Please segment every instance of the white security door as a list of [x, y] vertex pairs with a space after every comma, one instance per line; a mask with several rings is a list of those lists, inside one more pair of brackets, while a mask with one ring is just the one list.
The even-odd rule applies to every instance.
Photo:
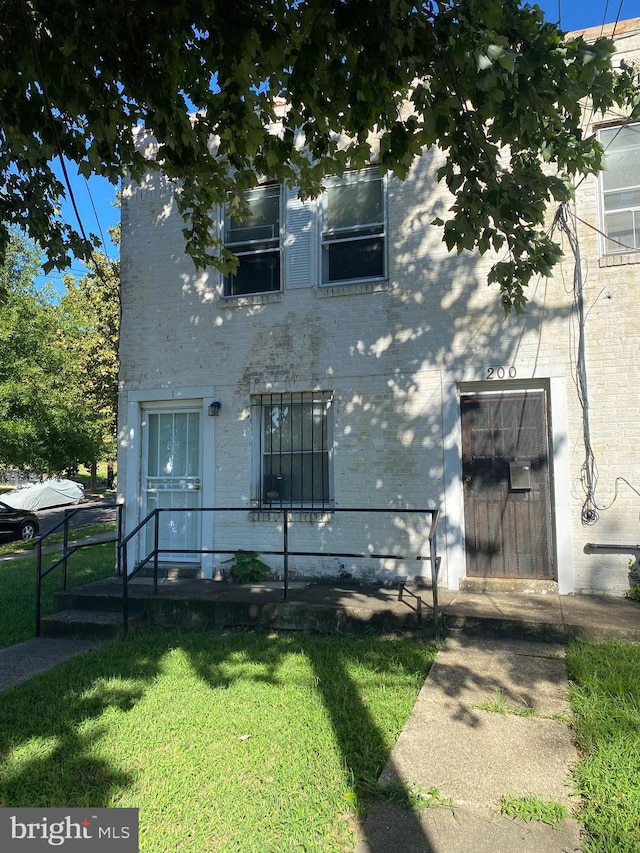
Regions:
[[[200, 548], [200, 514], [196, 511], [200, 504], [200, 411], [183, 410], [171, 412], [146, 412], [146, 463], [145, 482], [146, 514], [157, 508], [167, 510], [159, 513], [159, 549], [169, 552], [160, 555], [161, 560], [183, 561], [188, 562], [199, 560], [199, 554], [184, 552]], [[154, 526], [150, 524], [147, 528], [146, 554], [154, 548]]]

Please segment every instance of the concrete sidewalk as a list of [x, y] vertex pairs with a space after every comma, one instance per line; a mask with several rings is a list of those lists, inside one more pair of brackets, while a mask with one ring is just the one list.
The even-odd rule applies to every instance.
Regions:
[[[379, 780], [381, 786], [397, 783], [414, 792], [436, 790], [438, 804], [415, 813], [397, 802], [375, 802], [365, 822], [356, 853], [542, 853], [573, 853], [580, 850], [580, 825], [571, 817], [555, 827], [536, 821], [526, 823], [500, 815], [500, 802], [503, 795], [534, 796], [546, 802], [560, 802], [572, 809], [572, 796], [568, 773], [578, 759], [567, 720], [570, 711], [563, 646], [538, 642], [480, 638], [449, 638], [439, 652], [412, 713]], [[505, 714], [486, 709], [491, 706], [511, 711]]]
[[[76, 530], [71, 533], [78, 538], [70, 538], [69, 544], [75, 546], [84, 546], [117, 541], [117, 535], [115, 531], [109, 531], [89, 536], [80, 536]], [[7, 562], [13, 562], [36, 557], [36, 548], [30, 545], [29, 550], [17, 551], [0, 555], [0, 563]], [[62, 546], [61, 543], [50, 545], [42, 546], [42, 554], [45, 555], [61, 551]]]
[[105, 644], [105, 640], [73, 638], [53, 638], [35, 637], [21, 643], [0, 650], [0, 692], [23, 683], [78, 655]]

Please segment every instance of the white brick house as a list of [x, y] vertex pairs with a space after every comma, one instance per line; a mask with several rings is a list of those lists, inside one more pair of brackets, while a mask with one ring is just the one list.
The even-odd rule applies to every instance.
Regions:
[[[439, 508], [440, 584], [453, 590], [475, 578], [506, 585], [545, 581], [566, 593], [622, 593], [628, 586], [628, 554], [585, 553], [586, 543], [640, 544], [640, 449], [638, 442], [640, 286], [640, 128], [615, 117], [601, 125], [609, 172], [578, 185], [574, 211], [582, 274], [577, 288], [568, 238], [563, 236], [566, 260], [550, 279], [533, 282], [526, 314], [504, 318], [497, 291], [485, 285], [492, 258], [447, 253], [438, 228], [429, 224], [450, 202], [436, 182], [437, 153], [417, 159], [405, 182], [380, 177], [373, 168], [334, 183], [320, 199], [302, 204], [295, 194], [271, 184], [250, 195], [252, 217], [240, 224], [221, 215], [221, 233], [240, 258], [238, 275], [225, 279], [214, 270], [199, 273], [184, 253], [182, 226], [169, 185], [157, 176], [123, 190], [119, 488], [129, 531], [154, 507], [247, 507], [245, 512], [162, 514], [161, 547], [175, 549], [170, 560], [197, 564], [209, 578], [222, 554], [183, 552], [233, 550], [279, 551], [282, 547], [281, 504], [304, 508], [292, 516], [290, 548], [315, 555], [291, 557], [291, 569], [306, 574], [346, 572], [377, 577], [426, 575], [428, 518], [415, 514], [349, 514], [343, 508]], [[616, 26], [617, 50], [640, 62], [640, 18]], [[370, 554], [366, 559], [322, 556], [334, 552]], [[208, 416], [213, 401], [221, 403], [218, 417]], [[282, 558], [265, 556], [278, 572]]]

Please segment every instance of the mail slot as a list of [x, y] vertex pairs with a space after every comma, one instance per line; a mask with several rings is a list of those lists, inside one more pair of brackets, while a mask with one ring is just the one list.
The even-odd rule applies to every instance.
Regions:
[[270, 474], [265, 476], [264, 482], [265, 486], [265, 502], [281, 502], [289, 499], [289, 495], [288, 482], [284, 475], [280, 474]]
[[531, 462], [509, 462], [510, 490], [531, 490]]

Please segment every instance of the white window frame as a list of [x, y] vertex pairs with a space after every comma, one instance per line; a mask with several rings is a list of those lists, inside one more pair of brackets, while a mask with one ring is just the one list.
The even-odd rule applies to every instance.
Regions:
[[[387, 221], [387, 185], [385, 176], [381, 175], [377, 167], [370, 167], [360, 171], [346, 173], [343, 177], [329, 179], [326, 184], [326, 190], [321, 198], [320, 205], [321, 226], [320, 233], [320, 283], [322, 287], [332, 287], [372, 281], [384, 281], [387, 277], [388, 232]], [[380, 182], [382, 215], [381, 221], [364, 223], [332, 229], [327, 228], [328, 208], [328, 200], [332, 187], [351, 185], [372, 181]], [[330, 279], [328, 269], [328, 254], [332, 246], [365, 241], [374, 239], [382, 240], [382, 270], [380, 274]]]
[[[233, 218], [225, 212], [223, 226], [223, 246], [237, 256], [241, 265], [243, 258], [257, 258], [261, 255], [277, 255], [278, 263], [278, 278], [277, 287], [271, 287], [234, 293], [233, 286], [234, 274], [226, 274], [223, 279], [223, 296], [228, 297], [239, 297], [281, 292], [283, 288], [283, 265], [282, 248], [283, 244], [284, 208], [281, 184], [270, 183], [260, 185], [244, 193], [243, 197], [250, 203], [252, 199], [268, 194], [278, 199], [278, 227], [272, 235], [248, 237], [245, 239], [230, 239], [230, 224]], [[234, 237], [241, 237], [239, 232], [252, 230], [248, 224], [243, 230], [245, 220], [236, 227]]]
[[[601, 255], [609, 255], [640, 251], [640, 199], [637, 205], [622, 206], [607, 211], [605, 200], [607, 195], [623, 191], [636, 191], [640, 197], [640, 123], [625, 125], [619, 125], [602, 128], [598, 131], [598, 137], [605, 149], [605, 167], [599, 176], [599, 193], [600, 249]], [[637, 145], [624, 146], [629, 151], [637, 151], [637, 168], [634, 173], [636, 177], [636, 183], [620, 188], [606, 189], [607, 172], [606, 168], [607, 158], [607, 141], [603, 139], [604, 135], [625, 133], [632, 130], [637, 136]], [[618, 243], [614, 237], [609, 237], [607, 226], [607, 217], [613, 213], [629, 213], [632, 217], [632, 237], [635, 245]]]
[[[282, 393], [276, 392], [252, 396], [251, 403], [253, 426], [253, 504], [263, 510], [277, 509], [290, 507], [312, 511], [330, 509], [334, 503], [333, 466], [333, 412], [334, 394], [329, 391], [305, 392], [295, 391]], [[298, 405], [323, 406], [323, 421], [320, 434], [324, 440], [324, 449], [316, 450], [312, 447], [281, 448], [276, 445], [267, 448], [265, 434], [265, 417], [270, 406], [287, 405]], [[267, 494], [266, 471], [266, 459], [272, 456], [276, 460], [270, 476], [287, 476], [287, 467], [291, 472], [298, 461], [302, 468], [302, 459], [315, 454], [322, 456], [327, 467], [326, 476], [326, 493], [323, 486], [321, 495], [312, 495], [311, 499], [303, 500], [295, 496], [285, 481], [279, 494], [274, 483], [272, 496]], [[289, 475], [289, 480], [293, 482], [293, 477]]]

